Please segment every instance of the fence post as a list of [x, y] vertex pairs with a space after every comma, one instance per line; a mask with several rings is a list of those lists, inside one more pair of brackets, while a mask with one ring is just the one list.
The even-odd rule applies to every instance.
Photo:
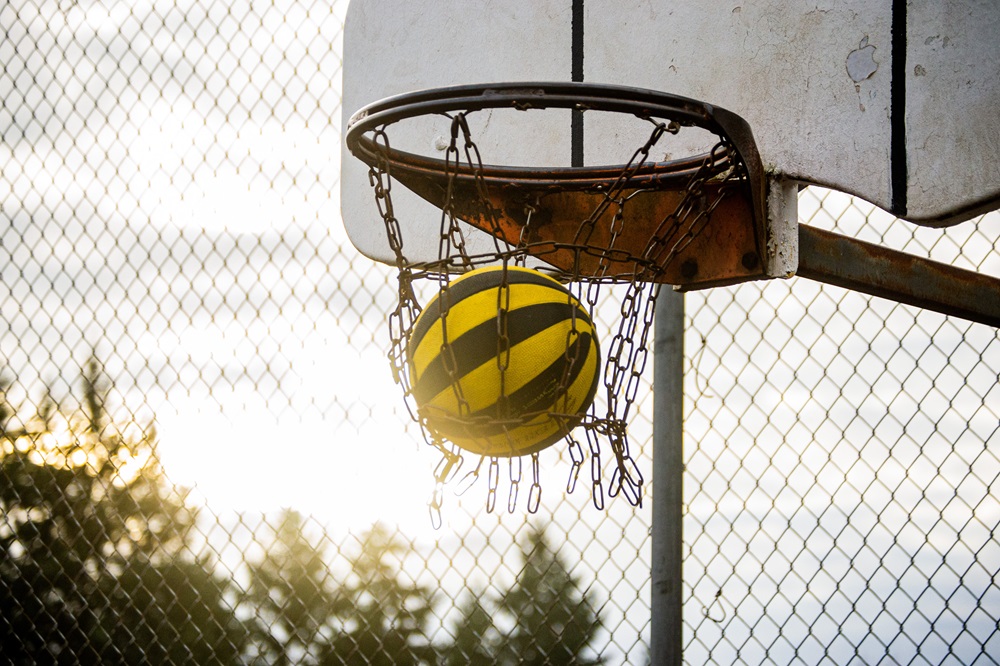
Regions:
[[651, 607], [651, 629], [650, 666], [676, 666], [682, 664], [682, 539], [683, 425], [684, 295], [667, 288], [659, 292], [654, 327], [653, 428]]

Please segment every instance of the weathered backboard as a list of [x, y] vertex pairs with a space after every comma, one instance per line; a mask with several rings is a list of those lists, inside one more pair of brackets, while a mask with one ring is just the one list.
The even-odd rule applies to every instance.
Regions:
[[[841, 0], [826, 3], [768, 0], [745, 3], [690, 0], [507, 0], [498, 3], [462, 0], [352, 0], [346, 18], [343, 75], [344, 126], [359, 108], [391, 95], [427, 88], [486, 82], [583, 81], [647, 88], [701, 100], [736, 113], [749, 121], [765, 167], [775, 180], [819, 184], [859, 196], [896, 215], [924, 225], [948, 226], [1000, 205], [1000, 3], [995, 0]], [[475, 131], [484, 162], [569, 166], [572, 152], [569, 112], [545, 111], [543, 117], [490, 115]], [[370, 187], [367, 167], [343, 148], [342, 212], [351, 241], [368, 257], [389, 262], [393, 259]], [[418, 262], [437, 253], [436, 230], [441, 211], [405, 191], [393, 191], [395, 209], [407, 239], [407, 258]], [[584, 164], [622, 164], [640, 136], [598, 117], [586, 116], [582, 140]], [[394, 147], [431, 154], [447, 146], [447, 121], [441, 118], [393, 135]], [[669, 150], [690, 151], [692, 146], [672, 146]]]

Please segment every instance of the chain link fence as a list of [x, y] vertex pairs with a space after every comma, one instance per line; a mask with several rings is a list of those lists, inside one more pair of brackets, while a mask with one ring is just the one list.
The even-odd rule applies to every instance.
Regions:
[[[354, 252], [339, 222], [340, 78], [344, 2], [15, 2], [0, 7], [0, 163], [0, 363], [0, 655], [8, 663], [646, 663], [649, 638], [650, 513], [619, 500], [594, 510], [587, 488], [565, 493], [571, 456], [555, 447], [541, 454], [542, 502], [539, 511], [485, 512], [485, 483], [444, 501], [442, 529], [432, 530], [426, 508], [437, 460], [410, 422], [388, 370], [385, 319], [396, 298], [393, 274]], [[794, 278], [687, 294], [684, 653], [691, 664], [992, 664], [1000, 653], [1000, 504], [995, 493], [1000, 466], [1000, 342], [994, 329]], [[994, 213], [945, 231], [916, 228], [844, 195], [809, 188], [799, 197], [802, 222], [993, 275], [1000, 275], [1000, 218]], [[651, 389], [647, 378], [630, 426], [640, 471], [650, 479]], [[613, 331], [618, 313], [605, 311], [599, 325]]]

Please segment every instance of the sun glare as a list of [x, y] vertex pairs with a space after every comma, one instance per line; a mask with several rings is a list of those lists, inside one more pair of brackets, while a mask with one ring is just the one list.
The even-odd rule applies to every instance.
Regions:
[[[373, 352], [359, 354], [339, 339], [327, 337], [325, 344], [306, 345], [291, 363], [300, 382], [293, 390], [293, 400], [324, 402], [329, 406], [306, 415], [269, 410], [254, 386], [213, 387], [210, 395], [185, 395], [171, 400], [169, 413], [157, 414], [161, 458], [167, 474], [174, 482], [194, 489], [211, 508], [271, 512], [287, 506], [316, 516], [324, 522], [352, 527], [367, 527], [377, 520], [422, 528], [428, 522], [426, 504], [433, 487], [433, 457], [424, 452], [412, 428], [407, 431], [399, 388], [393, 384], [384, 357]], [[350, 411], [342, 409], [342, 402], [354, 405]], [[224, 356], [225, 350], [217, 347], [214, 353]], [[358, 405], [367, 406], [354, 413]]]

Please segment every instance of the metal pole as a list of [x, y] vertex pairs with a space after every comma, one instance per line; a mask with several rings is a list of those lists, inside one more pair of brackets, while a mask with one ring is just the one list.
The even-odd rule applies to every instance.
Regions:
[[654, 327], [653, 429], [651, 608], [651, 631], [650, 666], [677, 666], [682, 664], [682, 539], [683, 425], [684, 295], [667, 288], [661, 290], [657, 301]]

